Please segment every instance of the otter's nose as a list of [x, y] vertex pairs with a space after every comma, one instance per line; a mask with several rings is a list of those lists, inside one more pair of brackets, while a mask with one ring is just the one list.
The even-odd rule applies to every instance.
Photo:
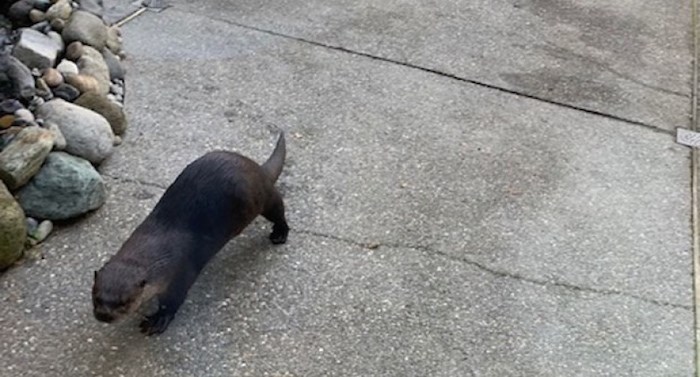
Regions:
[[103, 322], [110, 323], [114, 321], [114, 317], [106, 313], [101, 312], [97, 311], [94, 311], [94, 315], [97, 320]]

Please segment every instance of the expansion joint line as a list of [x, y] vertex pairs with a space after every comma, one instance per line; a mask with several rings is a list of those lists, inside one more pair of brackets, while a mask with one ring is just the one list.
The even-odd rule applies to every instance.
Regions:
[[[693, 256], [693, 282], [695, 349], [695, 376], [700, 377], [700, 313], [698, 309], [700, 302], [700, 214], [699, 208], [700, 204], [699, 182], [700, 154], [697, 148], [692, 148], [691, 155], [691, 193], [692, 217], [691, 222], [692, 226], [693, 246], [692, 250]], [[700, 0], [691, 0], [692, 4], [693, 52], [693, 65], [691, 103], [691, 123], [690, 128], [694, 131], [700, 131], [700, 124], [698, 118], [698, 101], [700, 61], [700, 13], [699, 5]]]
[[574, 292], [578, 292], [606, 296], [615, 296], [624, 297], [659, 306], [685, 310], [692, 310], [692, 306], [657, 300], [634, 294], [627, 293], [616, 289], [605, 289], [581, 286], [571, 283], [566, 282], [541, 279], [530, 277], [514, 272], [502, 270], [470, 258], [462, 256], [453, 255], [444, 251], [421, 245], [416, 245], [393, 243], [366, 243], [339, 236], [326, 234], [312, 230], [298, 229], [293, 228], [292, 231], [298, 233], [332, 240], [367, 249], [374, 249], [380, 247], [386, 247], [396, 249], [411, 249], [428, 255], [441, 257], [452, 261], [466, 264], [496, 277], [509, 279], [545, 287], [555, 287]]
[[[394, 59], [354, 50], [340, 46], [329, 44], [258, 27], [241, 23], [234, 21], [213, 17], [209, 17], [210, 19], [245, 29], [258, 32], [323, 48], [366, 58], [412, 69], [436, 75], [445, 78], [520, 97], [529, 99], [572, 110], [621, 122], [628, 124], [645, 128], [654, 132], [670, 135], [674, 135], [673, 131], [662, 127], [633, 119], [563, 102], [562, 102], [517, 90], [503, 87], [486, 82], [463, 77], [436, 69]], [[172, 11], [184, 13], [184, 12], [174, 9]]]

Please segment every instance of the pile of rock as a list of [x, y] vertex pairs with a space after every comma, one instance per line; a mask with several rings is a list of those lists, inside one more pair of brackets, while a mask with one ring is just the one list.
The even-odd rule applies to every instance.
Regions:
[[25, 248], [42, 241], [52, 229], [52, 221], [72, 218], [98, 208], [104, 203], [106, 195], [104, 181], [95, 168], [112, 153], [113, 146], [121, 143], [121, 135], [126, 131], [127, 123], [122, 107], [124, 94], [121, 40], [119, 29], [104, 22], [102, 0], [11, 0], [0, 3], [0, 270], [5, 269], [20, 258]]

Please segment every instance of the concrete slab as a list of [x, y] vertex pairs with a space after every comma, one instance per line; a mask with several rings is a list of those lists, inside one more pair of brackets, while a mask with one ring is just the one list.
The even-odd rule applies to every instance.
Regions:
[[[422, 71], [236, 27], [175, 9], [138, 18], [123, 29], [128, 53], [127, 108], [132, 123], [123, 145], [100, 169], [111, 178], [108, 204], [73, 226], [60, 229], [41, 247], [45, 259], [12, 269], [0, 278], [0, 375], [47, 376], [355, 376], [378, 375], [415, 376], [686, 376], [693, 373], [693, 316], [691, 307], [688, 154], [669, 134], [467, 84]], [[233, 148], [262, 161], [272, 149], [276, 126], [288, 131], [289, 159], [281, 180], [293, 229], [288, 244], [274, 248], [266, 238], [269, 227], [262, 219], [227, 246], [200, 278], [171, 328], [162, 337], [144, 338], [136, 330], [136, 318], [114, 327], [101, 324], [91, 318], [90, 289], [93, 270], [100, 267], [148, 212], [165, 188], [187, 163], [212, 148]]]
[[[289, 132], [289, 159], [282, 182], [287, 188], [291, 221], [295, 227], [361, 242], [425, 247], [540, 282], [570, 284], [596, 290], [607, 290], [674, 305], [691, 306], [688, 150], [675, 144], [671, 136], [550, 105], [465, 84], [412, 69], [268, 36], [182, 13], [169, 11], [136, 20], [123, 32], [133, 61], [130, 71], [134, 78], [128, 82], [127, 109], [140, 126], [128, 135], [122, 149], [102, 169], [109, 175], [168, 185], [188, 162], [213, 148], [234, 148], [263, 162], [273, 147], [275, 125]], [[144, 41], [141, 35], [160, 35]]]
[[214, 0], [199, 2], [174, 0], [176, 8], [215, 19], [238, 23], [416, 65], [483, 82], [574, 106], [595, 110], [669, 129], [689, 125], [692, 52], [691, 2], [679, 0], [625, 1], [605, 2], [590, 0], [546, 1], [542, 0], [416, 1], [276, 1], [244, 0], [240, 1]]
[[355, 244], [293, 231], [286, 246], [272, 246], [267, 239], [268, 225], [260, 220], [225, 248], [203, 273], [170, 329], [160, 337], [146, 339], [137, 332], [137, 318], [112, 326], [97, 323], [91, 316], [90, 291], [92, 275], [150, 209], [163, 190], [130, 183], [110, 182], [110, 202], [78, 227], [61, 228], [42, 248], [44, 259], [9, 271], [0, 278], [0, 300], [4, 312], [0, 319], [0, 345], [5, 352], [0, 361], [1, 375], [46, 376], [351, 376], [381, 375], [402, 376], [559, 376], [564, 375], [633, 376], [690, 375], [692, 368], [692, 311], [661, 306], [632, 298], [544, 286], [493, 274], [476, 267], [422, 250], [390, 247], [371, 250]]
[[142, 5], [142, 1], [136, 0], [106, 0], [102, 2], [104, 11], [103, 18], [108, 24], [114, 24], [124, 19], [139, 9]]

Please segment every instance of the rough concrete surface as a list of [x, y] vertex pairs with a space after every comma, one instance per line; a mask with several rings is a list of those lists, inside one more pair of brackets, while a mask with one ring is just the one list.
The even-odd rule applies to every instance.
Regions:
[[[565, 64], [560, 68], [579, 79], [621, 87], [613, 93], [630, 101], [622, 107], [607, 99], [552, 92], [552, 100], [650, 123], [638, 125], [474, 84], [412, 67], [322, 46], [331, 43], [384, 57], [404, 53], [415, 64], [485, 80], [509, 72], [532, 73], [512, 57], [498, 66], [488, 52], [505, 45], [544, 43], [571, 44], [571, 23], [593, 33], [605, 33], [586, 22], [597, 13], [580, 12], [582, 19], [549, 2], [437, 3], [390, 1], [379, 5], [285, 1], [225, 3], [207, 0], [189, 5], [179, 1], [162, 13], [149, 12], [123, 27], [128, 63], [126, 107], [131, 125], [124, 142], [101, 167], [111, 189], [107, 205], [82, 220], [62, 227], [39, 248], [45, 259], [24, 263], [0, 277], [0, 376], [691, 376], [694, 370], [689, 175], [688, 150], [675, 144], [668, 129], [687, 116], [690, 52], [684, 23], [666, 21], [677, 12], [660, 3], [656, 14], [639, 5], [596, 5], [602, 15], [635, 16], [619, 27], [621, 39], [638, 29], [663, 32], [663, 37], [638, 36], [646, 47], [660, 45], [674, 53], [643, 54], [640, 62], [624, 49], [602, 57], [637, 80], [650, 80], [663, 91], [598, 77], [593, 63], [584, 72]], [[234, 149], [262, 162], [271, 151], [279, 127], [287, 132], [288, 160], [278, 186], [285, 195], [292, 232], [286, 245], [272, 246], [266, 238], [270, 226], [262, 219], [225, 247], [199, 279], [168, 332], [148, 339], [138, 334], [135, 318], [114, 326], [100, 324], [91, 317], [90, 289], [93, 270], [99, 268], [151, 209], [165, 188], [186, 164], [212, 148]], [[348, 14], [370, 15], [377, 7], [405, 9], [395, 15], [357, 20], [340, 29], [333, 24]], [[531, 16], [500, 19], [495, 11], [508, 5]], [[446, 29], [455, 17], [467, 17], [462, 34]], [[307, 38], [316, 44], [245, 27], [237, 23]], [[515, 31], [518, 22], [531, 24], [530, 33]], [[398, 22], [411, 26], [409, 35], [399, 33]], [[583, 48], [579, 53], [597, 60], [596, 51]], [[552, 61], [531, 56], [544, 70]], [[546, 21], [554, 11], [561, 22]], [[483, 56], [468, 55], [467, 50], [483, 51]]]
[[565, 104], [603, 112], [669, 129], [687, 125], [690, 109], [692, 32], [691, 23], [691, 2], [684, 0], [627, 0], [607, 2], [592, 0], [479, 0], [475, 1], [395, 0], [376, 1], [274, 0], [212, 0], [200, 2], [173, 0], [177, 7], [191, 14], [200, 14], [216, 19], [240, 24], [423, 67]]

